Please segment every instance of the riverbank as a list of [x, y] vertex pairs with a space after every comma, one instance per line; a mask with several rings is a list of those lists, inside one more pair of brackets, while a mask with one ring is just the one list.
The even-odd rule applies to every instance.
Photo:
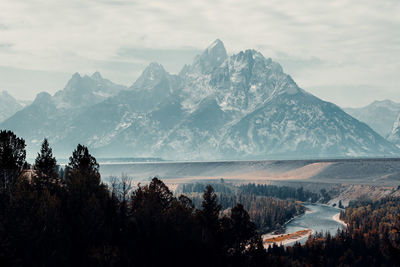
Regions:
[[[344, 228], [345, 223], [339, 219], [340, 210], [336, 208], [321, 204], [304, 204], [308, 211], [303, 214], [294, 218], [288, 223], [284, 225], [285, 231], [284, 233], [268, 233], [262, 236], [266, 248], [274, 243], [278, 245], [282, 244], [285, 246], [292, 245], [296, 242], [305, 243], [305, 242], [310, 234], [320, 233], [324, 233], [328, 232], [332, 235], [336, 234], [337, 230]], [[311, 228], [312, 233], [300, 232]], [[275, 239], [278, 237], [284, 238], [282, 239]]]
[[263, 241], [264, 247], [268, 248], [270, 246], [274, 244], [281, 245], [285, 245], [299, 241], [304, 238], [306, 238], [315, 233], [313, 229], [303, 229], [305, 230], [300, 230], [292, 233], [275, 235], [271, 234], [267, 234], [263, 236]]
[[346, 221], [341, 220], [340, 217], [340, 213], [338, 213], [333, 216], [332, 217], [333, 220], [343, 225], [343, 226], [347, 226], [348, 225], [344, 222]]

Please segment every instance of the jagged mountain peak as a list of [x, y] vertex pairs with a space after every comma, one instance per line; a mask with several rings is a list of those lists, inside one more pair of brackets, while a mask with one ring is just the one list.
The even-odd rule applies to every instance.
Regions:
[[161, 86], [162, 87], [169, 87], [168, 83], [169, 84], [173, 76], [167, 72], [161, 64], [153, 62], [147, 66], [137, 80], [133, 84], [130, 88], [130, 90], [151, 91], [156, 88]]
[[209, 45], [203, 53], [203, 54], [205, 53], [209, 55], [213, 55], [211, 54], [218, 55], [226, 55], [226, 49], [223, 42], [219, 39], [216, 39], [214, 42]]
[[99, 81], [103, 81], [103, 78], [101, 74], [99, 74], [101, 73], [97, 71], [93, 73], [90, 77], [94, 80]]
[[101, 74], [97, 71], [90, 75], [90, 76], [86, 74], [85, 75], [81, 75], [81, 74], [77, 72], [73, 74], [69, 81], [67, 83], [64, 89], [65, 90], [84, 90], [93, 89], [91, 84], [96, 84], [100, 83], [102, 84], [107, 82], [108, 80], [104, 79]]
[[270, 58], [264, 57], [261, 52], [251, 49], [247, 50], [241, 51], [231, 56], [224, 64], [230, 64], [236, 69], [241, 69], [245, 68], [252, 72], [254, 67], [258, 68], [253, 71], [259, 72], [273, 72], [279, 74], [284, 74], [283, 69], [280, 64], [274, 61]]
[[71, 77], [70, 81], [76, 81], [81, 79], [82, 77], [79, 72], [75, 72]]
[[281, 65], [270, 58], [266, 58], [259, 52], [252, 49], [244, 50], [227, 57], [223, 61], [212, 64], [206, 60], [209, 52], [219, 46], [223, 47], [224, 55], [227, 55], [223, 44], [216, 41], [200, 55], [195, 60], [193, 65], [186, 65], [182, 70], [179, 75], [185, 82], [183, 90], [188, 96], [184, 102], [183, 105], [186, 110], [193, 110], [204, 97], [214, 95], [222, 109], [226, 111], [230, 110], [241, 114], [249, 112], [274, 95], [285, 93], [292, 94], [298, 93], [300, 89], [290, 76], [284, 73]]
[[228, 57], [227, 52], [223, 43], [223, 42], [218, 39], [217, 39], [203, 51], [203, 53], [196, 57], [193, 64], [193, 69], [202, 73], [207, 74], [211, 72], [217, 67], [221, 65]]
[[250, 57], [254, 59], [256, 58], [260, 58], [265, 59], [265, 58], [262, 54], [262, 53], [256, 50], [252, 49], [247, 49], [245, 50], [239, 51], [239, 53], [237, 53], [237, 55], [242, 57], [243, 55], [247, 55], [245, 56]]
[[77, 85], [78, 84], [82, 82], [83, 77], [77, 72], [71, 76], [70, 80], [69, 80], [64, 88], [64, 90], [75, 89]]
[[271, 58], [267, 58], [260, 52], [256, 50], [252, 49], [247, 49], [249, 50], [240, 51], [239, 53], [232, 55], [231, 60], [233, 60], [239, 62], [245, 62], [248, 64], [255, 65], [253, 64], [258, 63], [258, 67], [263, 69], [261, 70], [263, 71], [272, 71], [281, 74], [283, 73], [283, 69], [281, 65], [277, 62], [273, 61]]
[[165, 74], [166, 72], [166, 71], [162, 65], [156, 62], [151, 62], [144, 70], [142, 75], [148, 76], [149, 75], [154, 75]]
[[94, 104], [102, 101], [109, 97], [116, 95], [119, 92], [126, 89], [126, 87], [121, 85], [115, 84], [108, 80], [103, 78], [99, 72], [95, 72], [90, 76], [86, 75], [82, 76], [76, 71], [63, 89], [55, 93], [54, 100], [58, 108], [66, 109], [73, 108], [80, 108]]
[[52, 98], [52, 97], [49, 93], [45, 92], [41, 92], [37, 94], [33, 102], [33, 104], [46, 104], [51, 102]]

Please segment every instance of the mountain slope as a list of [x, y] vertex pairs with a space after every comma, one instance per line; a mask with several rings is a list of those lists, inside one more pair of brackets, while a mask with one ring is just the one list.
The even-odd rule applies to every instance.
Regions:
[[262, 158], [266, 155], [273, 155], [285, 158], [290, 157], [302, 158], [307, 157], [347, 157], [377, 155], [389, 155], [396, 151], [386, 140], [376, 133], [365, 124], [358, 121], [344, 112], [334, 104], [323, 101], [299, 89], [296, 94], [283, 94], [272, 99], [263, 106], [242, 119], [227, 132], [221, 145], [222, 149], [226, 154], [235, 155], [235, 158], [244, 157]]
[[370, 126], [374, 130], [381, 135], [386, 138], [390, 133], [400, 111], [400, 103], [396, 103], [390, 100], [384, 100], [382, 101], [376, 101], [364, 107], [360, 108], [344, 108], [343, 110], [360, 121], [364, 122]]
[[13, 97], [6, 91], [2, 91], [1, 93], [0, 91], [0, 122], [4, 121], [5, 120], [10, 117], [18, 111], [22, 109], [24, 106], [17, 100]]

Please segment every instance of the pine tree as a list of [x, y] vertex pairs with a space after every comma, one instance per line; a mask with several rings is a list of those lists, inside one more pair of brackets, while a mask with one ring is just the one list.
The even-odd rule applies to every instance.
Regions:
[[101, 182], [99, 170], [99, 165], [96, 160], [89, 152], [87, 147], [79, 144], [76, 149], [73, 153], [69, 160], [69, 163], [66, 167], [65, 171], [66, 181], [70, 187], [77, 186], [79, 187], [84, 186], [89, 192], [99, 187]]
[[203, 195], [202, 210], [203, 215], [206, 217], [210, 224], [213, 224], [217, 222], [219, 217], [219, 214], [221, 210], [221, 206], [217, 202], [217, 196], [214, 191], [213, 187], [211, 185], [207, 185]]
[[264, 250], [261, 237], [257, 232], [257, 226], [251, 221], [248, 213], [241, 204], [238, 204], [232, 208], [230, 218], [225, 217], [223, 225], [225, 249], [225, 252], [231, 262], [231, 266], [259, 266], [263, 259], [264, 255]]
[[34, 169], [36, 170], [38, 176], [42, 177], [46, 177], [47, 179], [54, 178], [58, 177], [57, 168], [57, 162], [55, 158], [56, 157], [53, 157], [52, 149], [49, 145], [48, 139], [44, 139], [43, 143], [42, 144], [40, 152], [37, 157], [35, 161]]
[[105, 185], [101, 183], [101, 177], [99, 171], [99, 165], [96, 160], [89, 152], [88, 148], [79, 144], [69, 160], [69, 164], [66, 166], [65, 179], [67, 194], [65, 217], [70, 233], [70, 240], [72, 248], [70, 257], [73, 264], [86, 265], [91, 265], [87, 262], [82, 262], [81, 259], [87, 257], [88, 253], [87, 249], [91, 246], [95, 247], [100, 246], [105, 234], [104, 226], [106, 225], [105, 211], [108, 204], [109, 193]]
[[254, 223], [250, 221], [250, 216], [241, 204], [237, 204], [236, 206], [232, 208], [230, 217], [232, 221], [232, 226], [233, 230], [236, 234], [236, 240], [235, 245], [236, 249], [241, 251], [245, 249], [246, 245], [248, 245], [248, 241], [256, 235], [256, 227]]
[[25, 142], [22, 138], [18, 138], [13, 132], [9, 131], [0, 131], [0, 189], [4, 189], [11, 190], [15, 187], [17, 180], [21, 173], [23, 169], [25, 162], [26, 155], [25, 146], [26, 148]]
[[202, 209], [199, 213], [200, 217], [200, 221], [202, 226], [202, 239], [206, 246], [212, 250], [213, 250], [218, 254], [217, 250], [220, 250], [219, 241], [219, 237], [220, 223], [219, 214], [221, 210], [221, 206], [217, 202], [217, 196], [214, 191], [213, 187], [211, 185], [207, 185], [203, 195]]

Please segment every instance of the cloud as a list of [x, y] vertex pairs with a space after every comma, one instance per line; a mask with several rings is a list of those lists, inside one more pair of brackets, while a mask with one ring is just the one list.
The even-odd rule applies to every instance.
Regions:
[[[161, 61], [171, 72], [177, 72], [180, 64], [189, 63], [196, 52], [204, 48], [216, 38], [223, 40], [230, 53], [250, 48], [258, 49], [266, 56], [278, 60], [304, 89], [315, 88], [312, 92], [319, 96], [322, 91], [315, 87], [335, 84], [358, 85], [367, 85], [395, 95], [386, 94], [387, 98], [400, 98], [398, 71], [400, 67], [400, 36], [398, 32], [400, 25], [400, 2], [396, 0], [339, 0], [331, 1], [311, 0], [300, 3], [287, 0], [251, 1], [241, 0], [165, 1], [143, 0], [89, 0], [85, 1], [71, 0], [42, 0], [8, 1], [0, 0], [0, 43], [13, 45], [4, 49], [0, 48], [0, 62], [7, 67], [64, 73], [100, 71], [111, 79], [124, 84], [131, 83], [141, 73], [138, 69], [153, 61]], [[346, 94], [333, 98], [340, 104], [348, 101]], [[353, 97], [354, 105], [360, 105], [360, 99]]]

